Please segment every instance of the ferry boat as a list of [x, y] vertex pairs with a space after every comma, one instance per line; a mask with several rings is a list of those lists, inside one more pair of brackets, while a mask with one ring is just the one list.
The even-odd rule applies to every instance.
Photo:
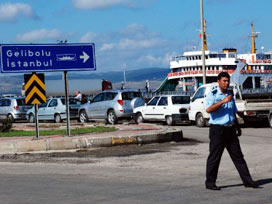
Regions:
[[[205, 57], [206, 79], [206, 83], [216, 82], [218, 74], [223, 71], [229, 73], [231, 77], [231, 82], [237, 83], [243, 89], [265, 88], [269, 87], [272, 88], [272, 53], [256, 53], [255, 40], [258, 36], [258, 33], [254, 32], [254, 26], [252, 22], [251, 26], [252, 28], [252, 41], [251, 52], [246, 54], [238, 54], [236, 48], [227, 48], [222, 50], [222, 52], [214, 52], [207, 49], [206, 30], [204, 26], [204, 45]], [[171, 71], [156, 92], [177, 91], [177, 89], [181, 89], [183, 91], [194, 91], [203, 84], [202, 55], [202, 51], [191, 51], [189, 52], [185, 52], [180, 56], [175, 56], [170, 62]]]

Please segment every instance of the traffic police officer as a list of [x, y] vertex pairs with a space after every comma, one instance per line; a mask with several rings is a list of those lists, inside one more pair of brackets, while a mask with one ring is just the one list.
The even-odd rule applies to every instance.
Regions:
[[216, 181], [221, 157], [225, 148], [226, 148], [234, 164], [237, 169], [245, 187], [258, 188], [257, 183], [253, 181], [251, 177], [245, 160], [244, 159], [239, 142], [238, 136], [242, 135], [241, 134], [241, 130], [238, 124], [235, 114], [237, 112], [237, 108], [234, 99], [232, 98], [232, 94], [228, 91], [230, 80], [230, 75], [226, 72], [220, 72], [217, 78], [218, 87], [212, 90], [208, 95], [206, 101], [206, 112], [210, 114], [210, 118], [209, 122], [211, 126], [210, 127], [209, 136], [210, 140], [209, 149], [209, 155], [207, 160], [206, 175], [206, 188], [212, 190], [220, 190], [220, 187], [216, 187]]

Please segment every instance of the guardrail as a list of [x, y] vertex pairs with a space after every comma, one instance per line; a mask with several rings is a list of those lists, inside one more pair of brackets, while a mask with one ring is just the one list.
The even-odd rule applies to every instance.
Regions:
[[272, 87], [270, 88], [265, 88], [249, 89], [242, 89], [241, 92], [243, 94], [272, 94]]
[[142, 95], [144, 98], [148, 98], [149, 99], [155, 96], [168, 95], [183, 95], [192, 96], [194, 92], [188, 91], [167, 91], [165, 92], [148, 92], [142, 93]]

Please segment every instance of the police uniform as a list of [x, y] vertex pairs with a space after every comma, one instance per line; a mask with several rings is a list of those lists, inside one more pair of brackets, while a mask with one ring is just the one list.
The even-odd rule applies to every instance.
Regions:
[[[209, 133], [209, 137], [210, 141], [209, 148], [210, 152], [207, 160], [206, 175], [206, 187], [214, 186], [216, 182], [221, 157], [225, 148], [226, 148], [244, 184], [244, 185], [249, 184], [254, 182], [251, 177], [245, 160], [243, 155], [241, 149], [238, 137], [236, 134], [236, 129], [234, 125], [235, 119], [236, 119], [235, 114], [237, 112], [237, 108], [234, 100], [223, 104], [220, 108], [215, 111], [210, 113], [210, 118], [209, 123], [211, 124]], [[217, 103], [222, 100], [226, 97], [231, 94], [228, 90], [226, 94], [222, 93], [219, 87], [217, 87], [210, 92], [207, 97], [206, 102], [206, 110], [212, 105]]]

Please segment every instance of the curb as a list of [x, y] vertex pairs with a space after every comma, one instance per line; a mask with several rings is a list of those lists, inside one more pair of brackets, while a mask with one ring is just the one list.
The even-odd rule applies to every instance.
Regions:
[[143, 144], [158, 143], [169, 142], [173, 141], [178, 142], [182, 141], [183, 137], [182, 131], [170, 131], [172, 132], [160, 133], [155, 133], [145, 134], [133, 136], [120, 136], [122, 137], [115, 136], [99, 138], [82, 137], [63, 137], [42, 139], [22, 140], [16, 140], [0, 141], [0, 154], [11, 154], [31, 152], [41, 151], [64, 150], [80, 149], [96, 147], [110, 147], [115, 146], [137, 144], [141, 145]]

